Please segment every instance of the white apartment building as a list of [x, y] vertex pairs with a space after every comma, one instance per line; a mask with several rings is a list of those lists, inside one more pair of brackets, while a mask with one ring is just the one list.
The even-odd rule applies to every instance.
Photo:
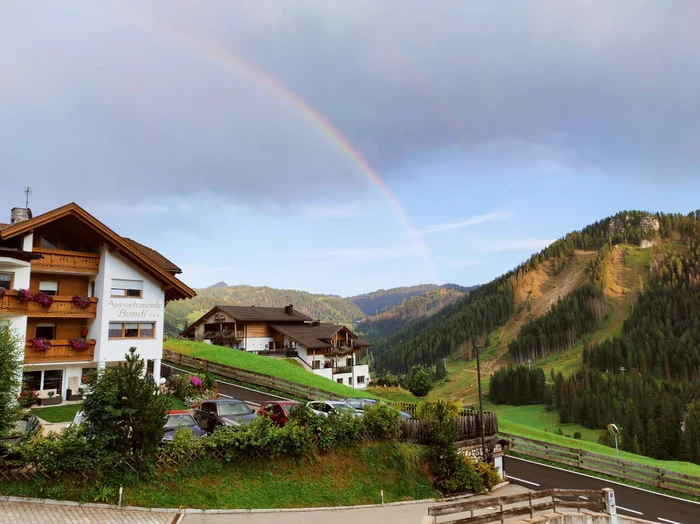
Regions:
[[196, 293], [176, 277], [182, 270], [155, 251], [132, 240], [120, 236], [75, 204], [75, 202], [36, 217], [27, 209], [13, 208], [10, 224], [0, 224], [0, 319], [8, 320], [24, 344], [24, 380], [38, 390], [55, 392], [55, 400], [67, 398], [68, 389], [75, 395], [82, 379], [89, 370], [114, 365], [123, 360], [130, 347], [134, 346], [141, 357], [148, 360], [156, 380], [160, 377], [165, 306], [168, 301], [193, 297]]

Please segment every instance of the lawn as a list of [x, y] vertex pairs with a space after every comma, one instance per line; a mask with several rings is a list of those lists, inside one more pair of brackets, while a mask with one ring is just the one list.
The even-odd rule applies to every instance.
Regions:
[[278, 359], [257, 355], [247, 352], [199, 342], [169, 339], [164, 342], [164, 348], [197, 358], [216, 362], [244, 370], [252, 371], [293, 381], [303, 385], [320, 389], [328, 392], [347, 397], [363, 397], [374, 398], [373, 394], [342, 385], [306, 370], [283, 359]]
[[393, 402], [418, 403], [422, 402], [423, 399], [414, 395], [409, 391], [400, 387], [393, 387], [371, 386], [366, 390], [370, 393]]
[[189, 406], [185, 404], [182, 400], [172, 395], [166, 395], [167, 398], [170, 404], [170, 410], [185, 410], [189, 409]]
[[[499, 431], [530, 439], [588, 451], [608, 456], [615, 457], [615, 449], [604, 445], [582, 440], [577, 440], [541, 430], [507, 420], [499, 418]], [[700, 476], [700, 465], [677, 461], [662, 461], [626, 452], [620, 450], [619, 455], [620, 459], [631, 461], [641, 464], [689, 475]]]
[[583, 440], [597, 443], [602, 430], [592, 430], [575, 423], [561, 423], [559, 420], [559, 415], [557, 410], [547, 411], [544, 405], [529, 405], [521, 406], [495, 405], [488, 402], [484, 402], [484, 409], [497, 413], [500, 428], [503, 422], [509, 422], [552, 433], [556, 432], [560, 428], [565, 435], [572, 437], [576, 432], [580, 432]]
[[48, 407], [31, 409], [31, 412], [43, 420], [50, 423], [72, 422], [77, 412], [82, 409], [82, 403], [77, 404], [61, 405]]

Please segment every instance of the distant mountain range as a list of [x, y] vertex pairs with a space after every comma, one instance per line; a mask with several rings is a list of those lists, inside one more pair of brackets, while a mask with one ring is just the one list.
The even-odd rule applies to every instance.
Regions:
[[446, 305], [452, 303], [471, 289], [453, 284], [439, 286], [431, 284], [388, 289], [346, 298], [336, 295], [314, 294], [301, 291], [241, 285], [229, 286], [224, 282], [218, 282], [208, 287], [197, 290], [197, 297], [188, 300], [172, 302], [166, 307], [165, 316], [166, 328], [178, 332], [195, 321], [215, 305], [241, 305], [263, 307], [282, 307], [290, 303], [299, 311], [315, 319], [350, 326], [361, 331], [376, 340], [382, 340], [396, 329], [417, 318], [434, 313]]

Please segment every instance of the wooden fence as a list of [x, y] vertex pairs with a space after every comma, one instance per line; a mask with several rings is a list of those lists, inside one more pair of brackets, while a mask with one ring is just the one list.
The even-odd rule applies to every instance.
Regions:
[[604, 474], [662, 489], [684, 494], [700, 497], [700, 477], [687, 475], [612, 457], [582, 450], [533, 440], [501, 433], [503, 437], [509, 439], [509, 449], [523, 455], [568, 465], [592, 472]]
[[[400, 419], [399, 423], [400, 432], [398, 440], [423, 444], [427, 444], [430, 429], [430, 425], [418, 419]], [[477, 439], [480, 437], [480, 418], [478, 413], [459, 417], [455, 420], [455, 424], [457, 431], [457, 441], [463, 441]], [[485, 426], [484, 437], [490, 437], [496, 435], [498, 431], [497, 418], [495, 414], [489, 413], [484, 413], [484, 420]]]
[[[583, 509], [596, 512], [604, 512], [606, 492], [602, 490], [581, 490], [551, 489], [495, 498], [488, 498], [476, 501], [467, 500], [451, 504], [429, 507], [428, 514], [432, 517], [463, 514], [469, 512], [470, 516], [444, 522], [440, 524], [484, 524], [498, 521], [503, 522], [510, 518], [527, 515], [532, 519], [536, 513], [545, 512], [556, 512], [561, 509], [575, 509], [579, 511]], [[482, 513], [478, 515], [474, 515], [475, 510]]]
[[163, 360], [167, 363], [185, 366], [200, 371], [210, 373], [238, 381], [271, 389], [278, 392], [309, 400], [340, 400], [342, 396], [309, 386], [305, 386], [289, 380], [253, 371], [244, 370], [210, 361], [194, 358], [171, 350], [163, 349]]

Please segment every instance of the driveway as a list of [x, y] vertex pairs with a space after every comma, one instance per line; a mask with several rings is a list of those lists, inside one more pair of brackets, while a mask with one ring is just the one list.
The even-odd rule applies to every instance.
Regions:
[[[351, 522], [355, 524], [419, 524], [423, 516], [427, 514], [428, 508], [440, 504], [432, 502], [354, 509], [331, 510], [262, 512], [239, 514], [186, 514], [182, 524], [332, 524], [337, 524], [341, 522]], [[516, 485], [508, 485], [495, 492], [493, 496], [504, 496], [528, 492], [532, 490]], [[487, 497], [479, 496], [472, 499], [477, 500]]]

